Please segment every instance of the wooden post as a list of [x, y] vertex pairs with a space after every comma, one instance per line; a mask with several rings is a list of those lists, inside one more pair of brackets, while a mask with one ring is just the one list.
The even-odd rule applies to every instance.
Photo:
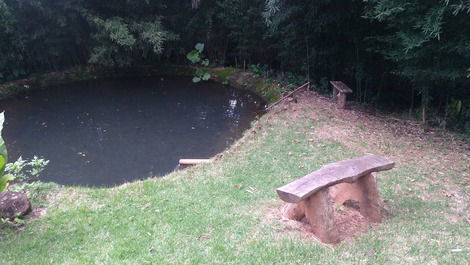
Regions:
[[339, 93], [338, 98], [338, 106], [340, 109], [344, 109], [346, 105], [346, 94], [344, 93]]
[[375, 175], [371, 173], [358, 179], [356, 184], [361, 188], [363, 196], [361, 200], [359, 201], [360, 209], [361, 214], [366, 217], [372, 222], [379, 223], [381, 222], [381, 215], [379, 197]]
[[332, 99], [334, 102], [337, 98], [339, 91], [334, 85], [333, 88], [333, 95]]
[[328, 190], [328, 188], [325, 188], [318, 191], [310, 197], [306, 199], [304, 204], [306, 217], [312, 227], [315, 234], [322, 242], [327, 243], [335, 243], [339, 242], [339, 235], [336, 226], [336, 222], [334, 216], [334, 210], [332, 206]]

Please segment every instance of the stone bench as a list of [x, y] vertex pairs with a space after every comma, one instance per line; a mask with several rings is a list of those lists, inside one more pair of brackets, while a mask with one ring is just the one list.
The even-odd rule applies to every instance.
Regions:
[[346, 104], [346, 97], [348, 93], [352, 93], [352, 89], [350, 88], [342, 82], [340, 81], [330, 81], [331, 85], [332, 83], [333, 91], [333, 100], [337, 100], [339, 109], [340, 108], [345, 108]]
[[329, 164], [297, 180], [277, 189], [277, 193], [282, 200], [289, 203], [285, 209], [284, 216], [290, 219], [296, 220], [300, 220], [305, 217], [311, 226], [314, 233], [322, 242], [329, 243], [335, 243], [339, 241], [339, 237], [334, 216], [333, 201], [342, 205], [346, 200], [353, 200], [359, 202], [360, 213], [370, 221], [378, 223], [381, 222], [381, 217], [379, 199], [375, 176], [374, 172], [382, 171], [392, 169], [395, 164], [393, 161], [374, 155], [369, 155], [357, 158]]

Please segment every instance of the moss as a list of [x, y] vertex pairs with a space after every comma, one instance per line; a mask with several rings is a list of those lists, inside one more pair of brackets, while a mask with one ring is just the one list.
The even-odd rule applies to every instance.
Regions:
[[154, 66], [146, 70], [149, 74], [154, 75], [179, 76], [191, 76], [194, 74], [195, 70], [193, 67], [184, 65], [178, 65], [164, 64], [166, 65]]
[[210, 69], [213, 75], [213, 79], [224, 84], [233, 86], [234, 87], [242, 89], [247, 89], [256, 93], [263, 97], [268, 103], [274, 102], [276, 100], [281, 96], [284, 91], [289, 90], [289, 88], [280, 85], [274, 80], [268, 79], [266, 78], [248, 71], [242, 71], [242, 70], [230, 67], [225, 68], [214, 68]]
[[215, 68], [213, 69], [213, 73], [221, 79], [223, 80], [227, 80], [236, 73], [240, 71], [239, 70], [235, 68], [229, 67], [225, 68]]
[[93, 76], [91, 72], [83, 70], [84, 71], [80, 71], [72, 72], [69, 77], [69, 78], [73, 80], [85, 80], [93, 78]]
[[18, 93], [24, 90], [25, 88], [22, 86], [16, 84], [12, 84], [10, 85], [4, 86], [2, 89], [2, 94], [5, 95], [10, 95]]

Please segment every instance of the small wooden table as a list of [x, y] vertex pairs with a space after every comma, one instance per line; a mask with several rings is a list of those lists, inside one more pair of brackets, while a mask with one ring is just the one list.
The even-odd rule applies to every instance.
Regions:
[[329, 164], [297, 180], [277, 189], [277, 193], [282, 200], [289, 203], [284, 212], [284, 216], [290, 219], [296, 220], [300, 220], [305, 217], [312, 227], [312, 230], [321, 241], [327, 243], [335, 243], [339, 241], [339, 237], [336, 226], [332, 204], [332, 201], [342, 204], [348, 200], [354, 200], [359, 202], [360, 213], [370, 221], [378, 223], [381, 222], [381, 217], [379, 199], [375, 176], [373, 172], [388, 170], [393, 168], [395, 163], [385, 158], [373, 155], [370, 155], [357, 158]]
[[333, 100], [337, 100], [338, 104], [338, 107], [343, 109], [346, 105], [346, 97], [348, 93], [352, 93], [352, 89], [350, 88], [342, 82], [340, 81], [330, 81], [333, 87]]

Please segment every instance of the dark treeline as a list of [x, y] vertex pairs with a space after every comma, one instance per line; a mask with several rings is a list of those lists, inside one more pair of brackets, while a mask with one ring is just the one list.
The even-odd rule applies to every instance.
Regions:
[[185, 56], [199, 41], [205, 43], [207, 57], [215, 64], [245, 67], [256, 65], [256, 70], [283, 73], [292, 73], [312, 80], [318, 89], [326, 89], [330, 80], [341, 80], [353, 87], [355, 99], [359, 102], [391, 107], [401, 110], [409, 109], [410, 114], [446, 127], [470, 131], [470, 0], [316, 0], [192, 0], [181, 1], [123, 0], [106, 1], [88, 0], [0, 0], [0, 78], [2, 82], [21, 78], [33, 73], [55, 71], [83, 65], [97, 65], [107, 67], [129, 67], [137, 65], [154, 65], [164, 63], [187, 63]]

